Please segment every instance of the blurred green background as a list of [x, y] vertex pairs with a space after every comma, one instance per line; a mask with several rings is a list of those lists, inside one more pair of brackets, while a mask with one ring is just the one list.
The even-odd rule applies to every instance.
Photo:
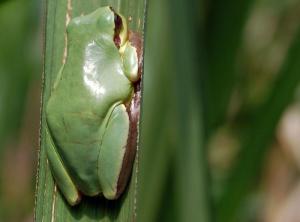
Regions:
[[[189, 0], [150, 0], [148, 10], [145, 57], [144, 92], [141, 128], [138, 210], [138, 221], [205, 221], [231, 222], [238, 221], [292, 222], [300, 220], [300, 182], [299, 178], [300, 160], [300, 29], [300, 0]], [[32, 221], [33, 215], [35, 181], [39, 133], [39, 118], [42, 71], [43, 20], [44, 14], [43, 4], [36, 0], [1, 0], [0, 6], [0, 221]]]

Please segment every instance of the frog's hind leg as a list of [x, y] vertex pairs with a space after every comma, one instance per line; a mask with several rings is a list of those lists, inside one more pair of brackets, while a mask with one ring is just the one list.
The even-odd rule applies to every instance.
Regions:
[[80, 200], [80, 195], [75, 185], [71, 179], [63, 164], [59, 155], [57, 152], [54, 144], [48, 129], [46, 131], [47, 149], [46, 147], [47, 152], [47, 156], [49, 161], [51, 170], [57, 184], [60, 190], [70, 205], [74, 205], [78, 203]]
[[58, 73], [54, 82], [52, 90], [54, 90], [56, 88], [62, 77], [62, 73], [64, 68], [64, 64], [60, 69]]
[[[107, 199], [114, 199], [118, 198], [123, 191], [126, 185], [131, 169], [132, 165], [131, 163], [131, 167], [127, 167], [127, 165], [125, 170], [123, 163], [127, 161], [124, 159], [127, 158], [126, 152], [127, 142], [129, 134], [129, 118], [125, 106], [122, 104], [116, 106], [112, 112], [108, 121], [104, 136], [103, 137], [100, 153], [98, 160], [98, 175], [103, 194]], [[121, 174], [128, 175], [126, 179]]]

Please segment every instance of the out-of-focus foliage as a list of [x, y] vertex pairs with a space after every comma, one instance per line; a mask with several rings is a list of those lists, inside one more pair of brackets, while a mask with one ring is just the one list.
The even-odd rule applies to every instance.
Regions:
[[[202, 67], [201, 53], [198, 49], [197, 36], [198, 30], [194, 28], [199, 26], [198, 13], [199, 5], [197, 1], [189, 1], [188, 5], [184, 0], [176, 1], [152, 1], [149, 6], [149, 11], [147, 23], [146, 49], [145, 53], [144, 100], [142, 117], [141, 152], [141, 158], [139, 216], [138, 220], [143, 222], [158, 221], [210, 221], [209, 202], [206, 188], [207, 182], [203, 144], [203, 139], [201, 99], [198, 95], [200, 90], [199, 73]], [[190, 13], [197, 16], [189, 17]]]
[[20, 127], [21, 121], [21, 117], [26, 99], [26, 95], [31, 79], [38, 77], [38, 72], [37, 68], [41, 61], [39, 47], [37, 32], [37, 28], [39, 23], [37, 7], [35, 2], [31, 1], [29, 5], [27, 1], [14, 1], [4, 2], [0, 4], [0, 28], [1, 26], [0, 45], [1, 50], [0, 57], [0, 123], [0, 141], [1, 147], [6, 142], [5, 138], [14, 133]]
[[[201, 221], [200, 216], [194, 213], [194, 208], [188, 205], [202, 196], [195, 193], [212, 191], [207, 195], [213, 197], [213, 220], [221, 221], [268, 221], [265, 210], [270, 206], [261, 207], [265, 200], [260, 185], [261, 175], [268, 163], [266, 157], [273, 143], [278, 123], [285, 109], [297, 101], [295, 97], [300, 78], [300, 66], [298, 62], [300, 53], [298, 28], [299, 20], [299, 1], [256, 1], [252, 0], [240, 1], [202, 1], [183, 3], [179, 0], [171, 3], [167, 1], [152, 1], [149, 8], [148, 33], [146, 41], [145, 102], [143, 129], [142, 136], [143, 158], [141, 162], [144, 166], [141, 178], [141, 203], [142, 211], [146, 216], [140, 221], [154, 221], [163, 218], [163, 221]], [[199, 165], [191, 168], [183, 167], [178, 156], [184, 156], [194, 164], [198, 161], [189, 156], [191, 147], [191, 138], [186, 136], [195, 131], [201, 142], [197, 144], [200, 154], [207, 153]], [[205, 215], [209, 214], [210, 200], [206, 199], [206, 204], [197, 204], [198, 213]], [[195, 187], [189, 187], [189, 176], [194, 176], [195, 171], [202, 182], [204, 188], [194, 183]], [[180, 179], [186, 186], [183, 194], [176, 189]], [[202, 174], [207, 170], [205, 158], [209, 161], [210, 180]], [[193, 103], [196, 113], [189, 113], [189, 103]], [[197, 131], [189, 121], [191, 117], [194, 124], [201, 124]], [[186, 195], [186, 199], [182, 201], [176, 198], [181, 195]], [[181, 216], [188, 214], [192, 217], [184, 220]], [[207, 149], [203, 152], [202, 145], [203, 141]], [[181, 170], [185, 172], [185, 177], [180, 177]], [[190, 95], [198, 99], [190, 101]], [[181, 129], [186, 133], [175, 133]], [[183, 16], [185, 9], [189, 12]], [[181, 138], [186, 145], [180, 143]], [[193, 198], [189, 199], [190, 194]]]
[[[300, 62], [300, 42], [299, 27], [300, 0], [294, 0], [197, 0], [188, 1], [180, 0], [149, 0], [146, 43], [143, 109], [140, 154], [138, 213], [138, 221], [214, 221], [227, 222], [244, 221], [291, 222], [300, 217], [298, 208], [300, 200], [299, 170], [300, 162], [300, 104], [299, 100]], [[33, 179], [29, 179], [29, 188], [19, 189], [26, 184], [12, 178], [22, 178], [23, 171], [35, 154], [28, 141], [37, 141], [37, 134], [28, 134], [39, 124], [31, 119], [39, 114], [37, 105], [39, 96], [34, 83], [39, 75], [40, 55], [38, 51], [38, 15], [41, 11], [36, 1], [13, 0], [0, 2], [0, 127], [0, 157], [2, 170], [0, 181], [0, 217], [6, 221], [22, 221], [33, 207]], [[30, 103], [31, 98], [35, 98], [36, 103]], [[34, 174], [30, 173], [24, 174], [29, 177]]]
[[38, 1], [12, 0], [12, 1], [0, 1], [0, 72], [0, 161], [1, 165], [0, 169], [0, 215], [1, 221], [21, 221], [32, 217], [33, 196], [35, 180], [35, 158], [38, 141], [39, 106], [41, 54], [38, 30], [40, 11]]

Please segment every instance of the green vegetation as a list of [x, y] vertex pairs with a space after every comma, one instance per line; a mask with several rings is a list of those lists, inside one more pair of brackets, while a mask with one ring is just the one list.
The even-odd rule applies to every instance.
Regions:
[[[119, 1], [89, 1], [79, 2], [70, 0], [68, 1], [48, 1], [47, 5], [45, 51], [44, 80], [43, 97], [41, 135], [41, 146], [39, 160], [39, 167], [35, 216], [36, 221], [92, 221], [133, 221], [136, 216], [135, 208], [136, 188], [135, 178], [137, 170], [134, 169], [133, 174], [128, 191], [122, 198], [117, 201], [108, 201], [98, 198], [84, 198], [79, 206], [75, 207], [70, 207], [68, 203], [64, 200], [56, 185], [53, 180], [47, 159], [45, 149], [47, 145], [46, 139], [45, 118], [45, 105], [51, 92], [51, 88], [58, 72], [64, 60], [64, 55], [66, 44], [66, 24], [70, 18], [76, 17], [81, 15], [89, 13], [101, 6], [111, 5], [115, 9], [127, 17], [132, 16], [132, 21], [129, 26], [133, 30], [143, 34], [144, 15], [145, 5], [142, 1], [135, 1], [135, 5], [135, 9], [130, 5], [133, 1], [122, 1], [122, 5]], [[137, 163], [134, 168], [138, 168]]]
[[[276, 173], [278, 165], [287, 164], [289, 175], [280, 178], [281, 183], [287, 182], [290, 188], [298, 178], [298, 163], [286, 146], [282, 145], [279, 124], [288, 109], [295, 106], [299, 110], [300, 53], [299, 0], [228, 0], [151, 0], [148, 6], [146, 24], [145, 49], [145, 66], [143, 81], [143, 99], [139, 153], [130, 187], [121, 200], [114, 202], [103, 201], [99, 198], [85, 198], [78, 207], [69, 207], [55, 188], [52, 177], [47, 165], [44, 150], [44, 132], [42, 128], [36, 213], [37, 221], [76, 221], [130, 221], [135, 212], [134, 202], [137, 197], [137, 221], [147, 222], [158, 221], [202, 221], [206, 222], [273, 221], [267, 218], [268, 198], [279, 184], [270, 179], [269, 170]], [[12, 0], [0, 2], [0, 29], [6, 31], [0, 34], [0, 157], [1, 162], [0, 181], [0, 216], [6, 221], [25, 221], [32, 210], [34, 183], [30, 180], [15, 180], [10, 178], [20, 178], [21, 172], [29, 176], [35, 166], [32, 160], [36, 153], [29, 149], [27, 138], [38, 136], [24, 132], [33, 132], [38, 123], [28, 117], [35, 110], [39, 110], [39, 102], [30, 103], [32, 94], [39, 96], [37, 81], [41, 73], [40, 69], [41, 57], [38, 50], [38, 16], [43, 11], [37, 1]], [[136, 0], [108, 1], [101, 0], [71, 1], [71, 11], [66, 0], [48, 0], [47, 5], [46, 29], [45, 67], [43, 105], [49, 96], [49, 90], [61, 65], [63, 57], [66, 13], [69, 7], [71, 17], [89, 12], [103, 5], [111, 5], [127, 16], [132, 16], [131, 28], [143, 34], [143, 25], [145, 2]], [[15, 169], [11, 163], [21, 164], [27, 153], [33, 157], [27, 159], [25, 171]], [[31, 187], [23, 190], [28, 195], [21, 195], [13, 184], [17, 182], [20, 187]], [[274, 152], [280, 153], [274, 165]], [[24, 125], [26, 121], [36, 123]], [[42, 114], [42, 126], [45, 122]], [[133, 181], [137, 180], [137, 188]], [[20, 158], [14, 157], [15, 152]], [[289, 192], [285, 190], [286, 198]]]

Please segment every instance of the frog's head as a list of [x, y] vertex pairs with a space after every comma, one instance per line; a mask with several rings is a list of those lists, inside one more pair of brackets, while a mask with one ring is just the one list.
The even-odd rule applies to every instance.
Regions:
[[102, 7], [98, 9], [92, 13], [87, 15], [83, 15], [79, 17], [72, 19], [67, 28], [68, 33], [72, 33], [77, 36], [81, 36], [85, 37], [89, 39], [100, 34], [106, 34], [112, 37], [115, 44], [118, 48], [122, 47], [126, 42], [128, 38], [128, 32], [126, 19], [122, 15], [117, 13], [111, 6], [105, 6], [107, 7]]

